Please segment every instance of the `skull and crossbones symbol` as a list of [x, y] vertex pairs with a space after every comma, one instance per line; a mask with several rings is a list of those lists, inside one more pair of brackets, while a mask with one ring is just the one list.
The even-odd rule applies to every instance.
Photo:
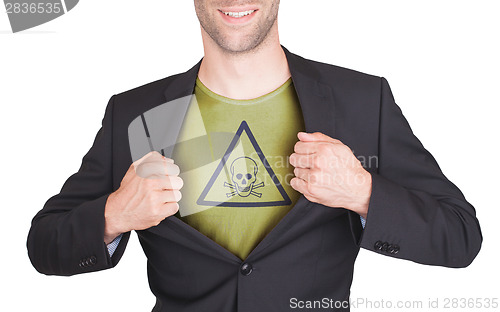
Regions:
[[236, 195], [243, 197], [247, 197], [251, 194], [252, 195], [260, 198], [263, 194], [253, 191], [256, 189], [264, 186], [264, 182], [261, 182], [255, 185], [256, 179], [256, 175], [258, 171], [258, 167], [255, 161], [251, 158], [244, 156], [235, 159], [232, 163], [230, 169], [232, 175], [231, 179], [234, 184], [224, 182], [224, 186], [229, 188], [233, 190], [232, 192], [226, 194], [227, 197], [232, 197]]

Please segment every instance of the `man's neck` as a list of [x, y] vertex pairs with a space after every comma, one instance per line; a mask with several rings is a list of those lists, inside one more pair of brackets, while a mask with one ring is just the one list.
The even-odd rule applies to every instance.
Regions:
[[280, 44], [276, 34], [267, 38], [260, 46], [252, 51], [242, 54], [228, 53], [215, 44], [212, 40], [204, 37], [204, 46], [205, 54], [198, 75], [203, 84], [213, 92], [226, 97], [234, 99], [253, 99], [268, 93], [276, 89], [289, 79], [291, 75], [288, 66], [286, 56]]

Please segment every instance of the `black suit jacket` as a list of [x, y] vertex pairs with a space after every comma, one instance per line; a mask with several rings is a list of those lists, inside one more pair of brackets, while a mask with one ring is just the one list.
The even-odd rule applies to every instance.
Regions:
[[[176, 217], [169, 217], [155, 227], [137, 232], [148, 261], [148, 275], [152, 292], [158, 299], [153, 311], [290, 311], [290, 297], [302, 300], [348, 300], [354, 263], [360, 247], [393, 257], [425, 264], [452, 267], [464, 267], [470, 264], [480, 249], [482, 238], [474, 208], [466, 201], [460, 190], [444, 176], [435, 160], [414, 135], [395, 102], [386, 79], [334, 66], [307, 60], [291, 53], [284, 48], [308, 132], [318, 131], [340, 140], [350, 147], [358, 158], [372, 159], [372, 165], [366, 168], [372, 175], [373, 186], [366, 226], [363, 230], [358, 215], [343, 208], [333, 208], [310, 202], [303, 195], [291, 210], [243, 261]], [[70, 275], [113, 268], [123, 255], [130, 233], [125, 233], [114, 255], [110, 258], [103, 240], [104, 208], [108, 195], [117, 189], [132, 161], [127, 128], [141, 114], [164, 103], [192, 94], [200, 63], [188, 71], [112, 96], [107, 106], [102, 125], [89, 152], [84, 156], [80, 169], [66, 181], [60, 193], [50, 198], [33, 220], [27, 243], [30, 260], [39, 272], [51, 275]], [[180, 123], [164, 115], [165, 131], [178, 133]], [[181, 101], [175, 105], [188, 105]]]

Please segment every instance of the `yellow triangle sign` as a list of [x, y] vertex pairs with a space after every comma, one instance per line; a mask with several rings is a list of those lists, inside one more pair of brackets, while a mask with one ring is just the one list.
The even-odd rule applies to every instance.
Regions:
[[261, 207], [291, 205], [291, 200], [281, 184], [267, 160], [251, 131], [246, 121], [242, 121], [237, 131], [213, 174], [197, 200], [197, 205], [210, 206], [235, 207]]

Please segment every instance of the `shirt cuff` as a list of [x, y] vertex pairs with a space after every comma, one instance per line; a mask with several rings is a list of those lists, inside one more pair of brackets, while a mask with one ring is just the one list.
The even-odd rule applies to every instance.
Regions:
[[362, 217], [360, 215], [360, 218], [363, 229], [365, 228], [366, 220]]
[[118, 246], [123, 234], [121, 234], [115, 238], [112, 242], [107, 245], [108, 252], [110, 256], [111, 257], [112, 257], [115, 251]]

